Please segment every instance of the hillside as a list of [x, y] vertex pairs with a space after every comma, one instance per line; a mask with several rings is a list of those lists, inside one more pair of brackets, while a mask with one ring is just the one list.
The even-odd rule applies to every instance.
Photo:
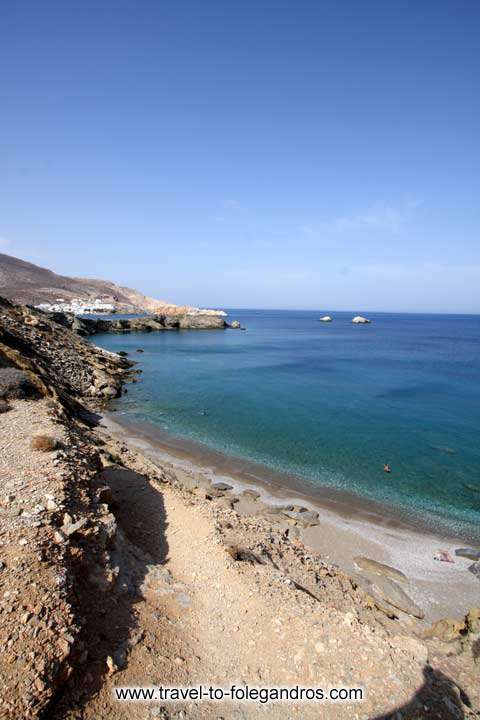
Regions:
[[[99, 279], [78, 278], [59, 275], [47, 269], [15, 257], [0, 253], [0, 295], [16, 303], [35, 305], [43, 303], [55, 303], [60, 297], [64, 301], [80, 300], [88, 302], [98, 299], [114, 305], [116, 310], [122, 312], [136, 312], [141, 311], [171, 315], [199, 314], [200, 309], [188, 306], [180, 306], [147, 296], [134, 289], [117, 285], [112, 282]], [[201, 314], [224, 314], [219, 311], [209, 310], [202, 310]]]

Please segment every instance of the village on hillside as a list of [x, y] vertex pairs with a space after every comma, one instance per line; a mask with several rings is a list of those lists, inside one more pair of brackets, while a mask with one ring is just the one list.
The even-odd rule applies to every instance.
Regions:
[[72, 313], [75, 315], [82, 315], [96, 313], [105, 313], [112, 314], [116, 312], [116, 308], [114, 304], [105, 302], [97, 298], [93, 301], [87, 302], [81, 299], [74, 299], [67, 301], [62, 298], [57, 298], [54, 303], [42, 303], [35, 306], [39, 310], [47, 312], [59, 312]]

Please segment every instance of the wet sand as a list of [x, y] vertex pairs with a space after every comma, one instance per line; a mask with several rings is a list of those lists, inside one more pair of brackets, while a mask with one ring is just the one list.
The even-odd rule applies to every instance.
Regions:
[[441, 549], [447, 550], [454, 556], [454, 549], [472, 544], [467, 540], [442, 533], [437, 534], [421, 527], [418, 519], [408, 520], [381, 505], [344, 492], [321, 488], [314, 489], [297, 477], [272, 472], [262, 466], [223, 454], [194, 442], [171, 435], [154, 426], [145, 424], [132, 424], [120, 413], [104, 414], [103, 424], [113, 433], [139, 449], [155, 463], [170, 467], [187, 476], [200, 476], [208, 482], [224, 481], [233, 487], [232, 494], [237, 494], [248, 488], [260, 493], [260, 499], [244, 498], [234, 508], [243, 514], [263, 514], [272, 505], [299, 505], [319, 512], [319, 524], [300, 531], [304, 543], [349, 574], [362, 575], [354, 561], [355, 556], [364, 556], [392, 566], [403, 572], [409, 579], [407, 593], [425, 613], [425, 623], [447, 616], [461, 618], [469, 608], [480, 604], [480, 582], [467, 570], [472, 560], [456, 557], [454, 564], [434, 560], [435, 554]]

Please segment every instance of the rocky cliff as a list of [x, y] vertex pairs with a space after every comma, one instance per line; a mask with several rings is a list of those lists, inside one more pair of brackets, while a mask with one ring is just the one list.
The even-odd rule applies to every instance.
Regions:
[[228, 327], [223, 317], [216, 315], [201, 314], [180, 316], [176, 315], [150, 315], [145, 317], [116, 320], [106, 320], [90, 318], [83, 318], [64, 313], [46, 313], [46, 317], [51, 317], [54, 321], [74, 331], [82, 336], [87, 336], [102, 333], [155, 332], [153, 331], [177, 330], [224, 329]]
[[132, 377], [136, 372], [133, 368], [134, 363], [124, 358], [91, 345], [69, 329], [50, 318], [46, 314], [24, 306], [15, 306], [5, 299], [0, 297], [0, 366], [14, 366], [26, 373], [40, 395], [59, 400], [69, 407], [78, 402], [78, 398], [111, 398], [119, 395], [123, 383]]

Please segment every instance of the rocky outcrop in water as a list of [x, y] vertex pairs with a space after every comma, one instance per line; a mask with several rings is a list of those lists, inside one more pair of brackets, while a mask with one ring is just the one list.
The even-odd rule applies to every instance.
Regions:
[[147, 332], [171, 330], [216, 329], [224, 329], [228, 327], [223, 317], [216, 315], [199, 314], [178, 316], [170, 315], [151, 315], [143, 317], [113, 320], [84, 318], [64, 313], [51, 313], [52, 318], [58, 323], [73, 330], [81, 336], [89, 336], [102, 333], [112, 333]]

